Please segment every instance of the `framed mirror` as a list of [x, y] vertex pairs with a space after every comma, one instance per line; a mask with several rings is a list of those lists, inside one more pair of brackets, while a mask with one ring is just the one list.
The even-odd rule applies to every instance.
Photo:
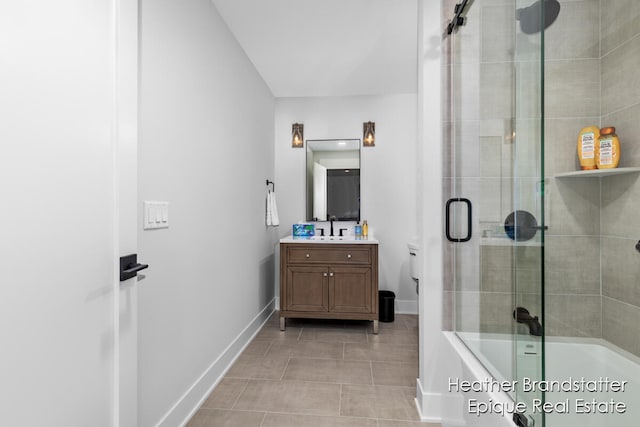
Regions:
[[328, 221], [332, 216], [335, 220], [360, 221], [360, 139], [336, 139], [332, 140], [307, 140], [306, 173], [306, 221]]

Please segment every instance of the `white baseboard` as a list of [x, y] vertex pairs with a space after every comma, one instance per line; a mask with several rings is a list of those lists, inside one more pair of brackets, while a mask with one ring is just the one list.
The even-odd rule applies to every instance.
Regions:
[[206, 399], [211, 392], [221, 380], [237, 358], [260, 330], [264, 324], [274, 311], [276, 303], [274, 298], [250, 323], [182, 396], [176, 403], [158, 423], [155, 427], [167, 427], [184, 426], [195, 413]]
[[396, 304], [396, 313], [403, 314], [411, 314], [418, 315], [418, 300], [397, 300], [397, 298], [395, 302]]
[[422, 422], [435, 423], [440, 424], [442, 421], [441, 406], [442, 408], [442, 394], [430, 393], [425, 392], [419, 379], [416, 382], [416, 397], [415, 402], [420, 418]]
[[451, 416], [458, 414], [463, 406], [464, 400], [461, 395], [453, 394], [431, 393], [425, 392], [419, 379], [417, 381], [417, 390], [415, 402], [420, 418], [422, 422], [439, 424], [448, 427], [467, 426], [466, 420], [459, 416]]

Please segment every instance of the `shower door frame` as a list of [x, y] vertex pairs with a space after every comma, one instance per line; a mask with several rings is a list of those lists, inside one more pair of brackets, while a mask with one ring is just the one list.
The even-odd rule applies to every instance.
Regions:
[[[473, 20], [478, 8], [482, 8], [482, 0], [463, 5], [468, 9], [456, 12], [454, 25], [449, 26], [451, 41], [451, 148], [451, 176], [448, 193], [445, 185], [445, 235], [451, 244], [449, 252], [452, 260], [454, 331], [492, 375], [499, 377], [489, 355], [482, 354], [483, 340], [492, 340], [497, 335], [511, 337], [511, 369], [500, 380], [517, 381], [518, 387], [509, 394], [515, 403], [524, 402], [528, 410], [523, 414], [512, 414], [517, 425], [544, 426], [544, 413], [532, 414], [534, 399], [544, 402], [544, 392], [526, 393], [521, 388], [525, 377], [537, 381], [544, 381], [544, 231], [545, 227], [544, 176], [544, 32], [525, 38], [518, 34], [514, 5], [511, 25], [513, 49], [509, 63], [511, 84], [507, 89], [511, 96], [510, 117], [492, 117], [488, 121], [505, 120], [500, 147], [511, 144], [511, 163], [507, 179], [510, 183], [510, 192], [503, 184], [505, 176], [498, 174], [500, 191], [509, 194], [506, 200], [512, 213], [521, 210], [532, 211], [537, 221], [533, 238], [529, 241], [504, 239], [504, 230], [496, 223], [488, 227], [481, 222], [488, 203], [481, 198], [482, 174], [478, 172], [476, 184], [471, 183], [472, 179], [461, 166], [460, 155], [471, 142], [481, 145], [483, 120], [483, 101], [481, 45], [478, 43], [478, 76], [478, 89], [477, 100], [478, 141], [466, 140], [461, 144], [463, 121], [457, 105], [469, 106], [457, 85], [460, 71], [456, 67], [465, 65], [459, 56], [457, 38], [464, 39], [465, 24], [475, 27]], [[504, 334], [491, 332], [494, 325], [483, 325], [483, 295], [482, 280], [486, 274], [482, 266], [483, 246], [480, 241], [499, 241], [510, 248], [511, 282], [511, 307], [505, 307], [513, 321], [507, 327], [503, 312], [502, 323]], [[525, 305], [532, 306], [531, 318], [536, 317], [542, 326], [540, 336], [530, 335], [526, 325], [516, 322], [516, 308]], [[475, 300], [479, 306], [475, 308], [478, 324], [474, 333], [480, 338], [477, 344], [471, 344], [462, 333], [470, 322], [464, 316], [469, 303], [460, 300]], [[462, 188], [466, 179], [468, 188], [477, 185], [476, 194], [469, 194]], [[480, 260], [474, 270], [474, 258], [468, 255], [477, 253]], [[482, 148], [478, 148], [477, 162], [483, 158]], [[526, 225], [516, 221], [514, 225], [516, 230]], [[527, 270], [532, 264], [537, 266], [534, 274]], [[520, 41], [530, 42], [518, 51]], [[470, 46], [478, 40], [467, 36]], [[502, 209], [500, 219], [505, 219], [506, 210]], [[465, 263], [470, 264], [471, 275], [465, 268]], [[495, 302], [489, 302], [488, 306], [500, 306]], [[525, 51], [537, 46], [540, 50]], [[504, 208], [502, 198], [499, 207]], [[506, 169], [501, 166], [500, 174]], [[485, 66], [490, 69], [493, 63]]]

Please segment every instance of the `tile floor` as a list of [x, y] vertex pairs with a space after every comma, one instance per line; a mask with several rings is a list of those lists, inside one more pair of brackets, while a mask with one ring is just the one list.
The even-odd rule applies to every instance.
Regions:
[[380, 323], [378, 336], [372, 333], [372, 323], [367, 321], [340, 321], [297, 319], [288, 319], [286, 332], [279, 331], [279, 320], [276, 312], [236, 361], [189, 423], [188, 427], [230, 426], [259, 427], [440, 427], [439, 424], [420, 423], [414, 400], [418, 373], [418, 351], [417, 316], [396, 314], [394, 323]]

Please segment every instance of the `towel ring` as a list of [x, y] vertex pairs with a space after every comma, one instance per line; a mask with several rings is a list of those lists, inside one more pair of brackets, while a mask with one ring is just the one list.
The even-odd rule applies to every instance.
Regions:
[[275, 192], [275, 183], [273, 181], [269, 181], [267, 178], [266, 183], [267, 186], [271, 184], [273, 187], [272, 186], [272, 191]]

